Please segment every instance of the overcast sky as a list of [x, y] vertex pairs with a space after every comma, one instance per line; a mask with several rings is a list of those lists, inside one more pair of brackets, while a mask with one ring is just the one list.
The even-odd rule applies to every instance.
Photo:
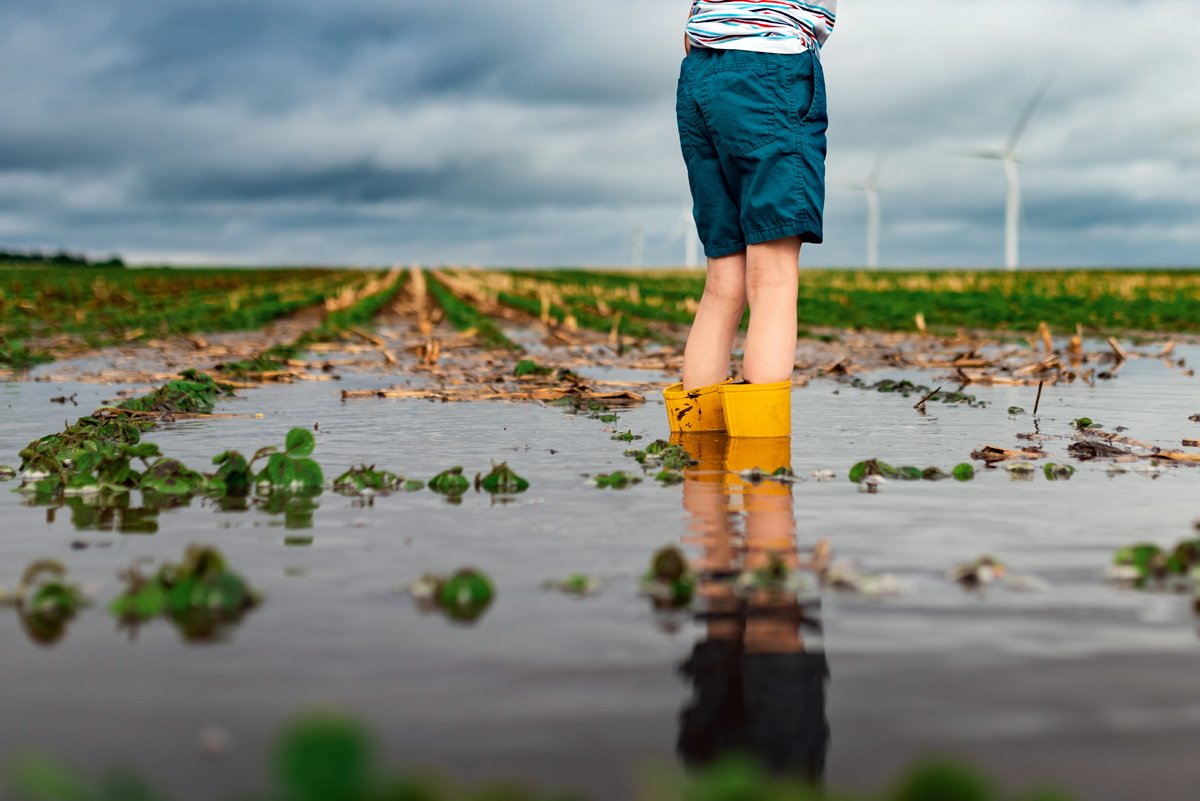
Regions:
[[[0, 245], [120, 252], [136, 261], [275, 263], [629, 264], [634, 227], [643, 227], [647, 264], [681, 264], [687, 187], [675, 133], [674, 98], [687, 0], [417, 2], [413, 0], [15, 0], [0, 4]], [[862, 195], [841, 187], [864, 178], [881, 147], [890, 151], [883, 174], [884, 265], [997, 265], [1002, 261], [1004, 180], [1001, 163], [957, 156], [964, 148], [1001, 147], [1027, 99], [1048, 75], [1055, 79], [1021, 144], [1024, 264], [1200, 264], [1200, 125], [1200, 12], [1198, 0], [842, 0], [836, 31], [823, 51], [831, 115], [826, 244], [804, 250], [808, 265], [863, 263], [865, 206]]]

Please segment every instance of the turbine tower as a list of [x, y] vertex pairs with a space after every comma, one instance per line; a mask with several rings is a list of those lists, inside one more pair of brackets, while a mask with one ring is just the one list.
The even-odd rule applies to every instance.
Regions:
[[886, 157], [886, 151], [881, 151], [877, 158], [875, 163], [865, 182], [848, 184], [848, 189], [864, 192], [867, 206], [866, 264], [869, 269], [879, 268], [880, 214], [879, 181]]
[[674, 226], [667, 236], [667, 243], [672, 242], [678, 237], [682, 238], [684, 246], [684, 267], [690, 268], [697, 267], [699, 263], [698, 252], [700, 244], [696, 227], [692, 212], [692, 204], [689, 197], [683, 202], [681, 215], [676, 226]]
[[1050, 84], [1048, 79], [1035, 92], [1026, 104], [1004, 148], [1000, 150], [984, 149], [969, 151], [963, 155], [980, 158], [1000, 160], [1004, 165], [1006, 184], [1005, 232], [1005, 264], [1008, 270], [1015, 270], [1019, 265], [1019, 232], [1021, 205], [1021, 196], [1018, 164], [1020, 160], [1016, 152], [1020, 140], [1034, 113], [1041, 102]]

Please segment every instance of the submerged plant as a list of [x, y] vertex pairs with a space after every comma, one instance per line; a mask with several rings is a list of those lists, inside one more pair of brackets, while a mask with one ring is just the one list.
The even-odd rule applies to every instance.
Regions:
[[89, 603], [87, 597], [78, 586], [68, 581], [65, 567], [58, 560], [44, 559], [30, 563], [22, 574], [15, 592], [10, 595], [0, 589], [0, 603], [16, 607], [26, 633], [36, 642], [47, 645], [57, 642], [64, 634], [68, 623]]
[[507, 466], [507, 462], [503, 462], [498, 465], [494, 463], [491, 472], [481, 478], [477, 474], [476, 485], [491, 494], [514, 494], [526, 491], [530, 485], [528, 481], [517, 474]]
[[599, 591], [601, 584], [600, 579], [581, 573], [574, 573], [561, 580], [546, 580], [543, 585], [546, 589], [556, 590], [565, 594], [582, 597], [594, 594]]
[[463, 568], [448, 577], [428, 573], [417, 581], [410, 584], [407, 590], [425, 610], [437, 610], [458, 621], [473, 622], [483, 615], [489, 607], [495, 595], [494, 585], [488, 575], [474, 568]]
[[1048, 463], [1043, 466], [1043, 473], [1046, 479], [1051, 481], [1062, 480], [1068, 480], [1076, 473], [1076, 468], [1070, 465], [1061, 465], [1053, 463]]
[[365, 464], [348, 470], [334, 480], [333, 489], [344, 494], [365, 494], [377, 492], [415, 491], [425, 487], [424, 482], [407, 479], [389, 471], [376, 469], [374, 465]]
[[691, 603], [696, 589], [696, 579], [689, 566], [686, 557], [678, 547], [673, 545], [662, 548], [653, 555], [648, 569], [641, 582], [642, 594], [651, 598], [656, 608], [679, 608], [687, 606]]
[[641, 482], [642, 478], [620, 471], [616, 471], [606, 474], [596, 474], [593, 479], [597, 488], [623, 489], [632, 486]]
[[470, 481], [462, 473], [464, 469], [460, 466], [455, 466], [438, 474], [429, 480], [428, 488], [437, 493], [453, 497], [462, 496], [470, 487]]
[[176, 625], [187, 640], [205, 641], [215, 639], [227, 628], [240, 622], [244, 614], [261, 603], [261, 596], [247, 584], [241, 576], [230, 569], [223, 555], [212, 546], [190, 545], [187, 549], [181, 562], [164, 564], [153, 576], [145, 577], [135, 565], [122, 574], [126, 584], [126, 590], [111, 603], [110, 612], [125, 624], [134, 627], [161, 615]]

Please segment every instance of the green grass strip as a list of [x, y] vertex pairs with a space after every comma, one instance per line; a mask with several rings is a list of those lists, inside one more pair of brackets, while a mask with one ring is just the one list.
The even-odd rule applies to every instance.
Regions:
[[447, 320], [459, 331], [473, 330], [480, 339], [489, 346], [511, 350], [521, 350], [521, 348], [509, 339], [496, 325], [491, 319], [460, 299], [430, 271], [426, 272], [428, 290], [445, 314]]

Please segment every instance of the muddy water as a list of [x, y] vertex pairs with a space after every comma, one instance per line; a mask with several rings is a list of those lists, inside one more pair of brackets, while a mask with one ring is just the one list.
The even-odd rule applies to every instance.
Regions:
[[[341, 382], [260, 388], [220, 408], [241, 417], [167, 424], [151, 435], [165, 453], [200, 469], [216, 452], [281, 442], [288, 427], [319, 425], [316, 453], [329, 478], [363, 460], [423, 480], [456, 463], [472, 473], [507, 459], [533, 488], [509, 504], [471, 493], [457, 506], [430, 492], [376, 498], [370, 506], [326, 492], [308, 523], [264, 511], [222, 512], [202, 502], [143, 516], [131, 534], [85, 512], [24, 505], [12, 482], [0, 486], [0, 582], [11, 588], [28, 560], [54, 556], [96, 592], [97, 606], [78, 617], [52, 646], [30, 641], [12, 610], [0, 610], [0, 754], [36, 746], [67, 755], [88, 769], [129, 765], [185, 799], [224, 796], [258, 786], [269, 738], [296, 708], [328, 703], [357, 711], [381, 733], [385, 754], [398, 764], [441, 767], [463, 777], [516, 777], [609, 799], [623, 796], [637, 768], [654, 759], [702, 762], [734, 747], [839, 787], [874, 787], [929, 752], [966, 756], [1016, 786], [1049, 779], [1092, 799], [1177, 799], [1200, 780], [1191, 745], [1200, 731], [1198, 627], [1186, 599], [1137, 594], [1105, 585], [1101, 573], [1114, 547], [1145, 538], [1165, 544], [1189, 535], [1200, 512], [1200, 469], [1109, 475], [1104, 464], [1083, 464], [1068, 482], [1013, 481], [1002, 471], [984, 469], [973, 483], [887, 483], [876, 495], [859, 492], [844, 476], [863, 457], [949, 469], [985, 443], [1013, 447], [1035, 422], [1006, 415], [1009, 405], [1034, 406], [1031, 388], [976, 388], [987, 409], [931, 405], [922, 417], [906, 399], [817, 380], [793, 395], [796, 432], [786, 454], [797, 474], [832, 468], [836, 480], [753, 486], [720, 469], [779, 457], [712, 440], [697, 446], [705, 463], [681, 488], [645, 483], [625, 491], [593, 490], [582, 474], [636, 467], [600, 421], [556, 409], [523, 405], [340, 400], [339, 389], [381, 387], [389, 380], [348, 373]], [[138, 559], [175, 559], [191, 541], [215, 544], [268, 599], [221, 643], [189, 644], [165, 622], [144, 627], [131, 640], [102, 609], [118, 590], [115, 573]], [[1069, 435], [1069, 420], [1084, 415], [1141, 439], [1174, 446], [1200, 428], [1187, 417], [1200, 410], [1195, 380], [1148, 360], [1129, 362], [1114, 381], [1048, 389], [1037, 425], [1043, 433]], [[781, 547], [804, 554], [820, 538], [829, 538], [835, 555], [901, 578], [907, 592], [881, 601], [828, 593], [817, 600], [730, 596], [715, 579], [741, 559], [753, 566]], [[15, 463], [18, 448], [113, 395], [120, 386], [0, 384], [0, 463]], [[484, 568], [499, 587], [495, 604], [472, 626], [421, 613], [397, 588], [426, 571], [449, 571], [466, 564]], [[638, 579], [655, 547], [681, 542], [701, 567], [705, 616], [664, 615], [638, 596]], [[943, 576], [951, 565], [987, 553], [1044, 582], [1042, 590], [965, 592]], [[580, 571], [604, 581], [598, 596], [576, 600], [542, 589], [543, 580]], [[652, 438], [667, 433], [660, 404], [622, 412], [618, 426]], [[201, 756], [196, 739], [209, 726], [229, 735], [223, 756]], [[1064, 440], [1045, 443], [1054, 460], [1069, 461]], [[50, 397], [74, 393], [80, 408], [51, 404]]]

